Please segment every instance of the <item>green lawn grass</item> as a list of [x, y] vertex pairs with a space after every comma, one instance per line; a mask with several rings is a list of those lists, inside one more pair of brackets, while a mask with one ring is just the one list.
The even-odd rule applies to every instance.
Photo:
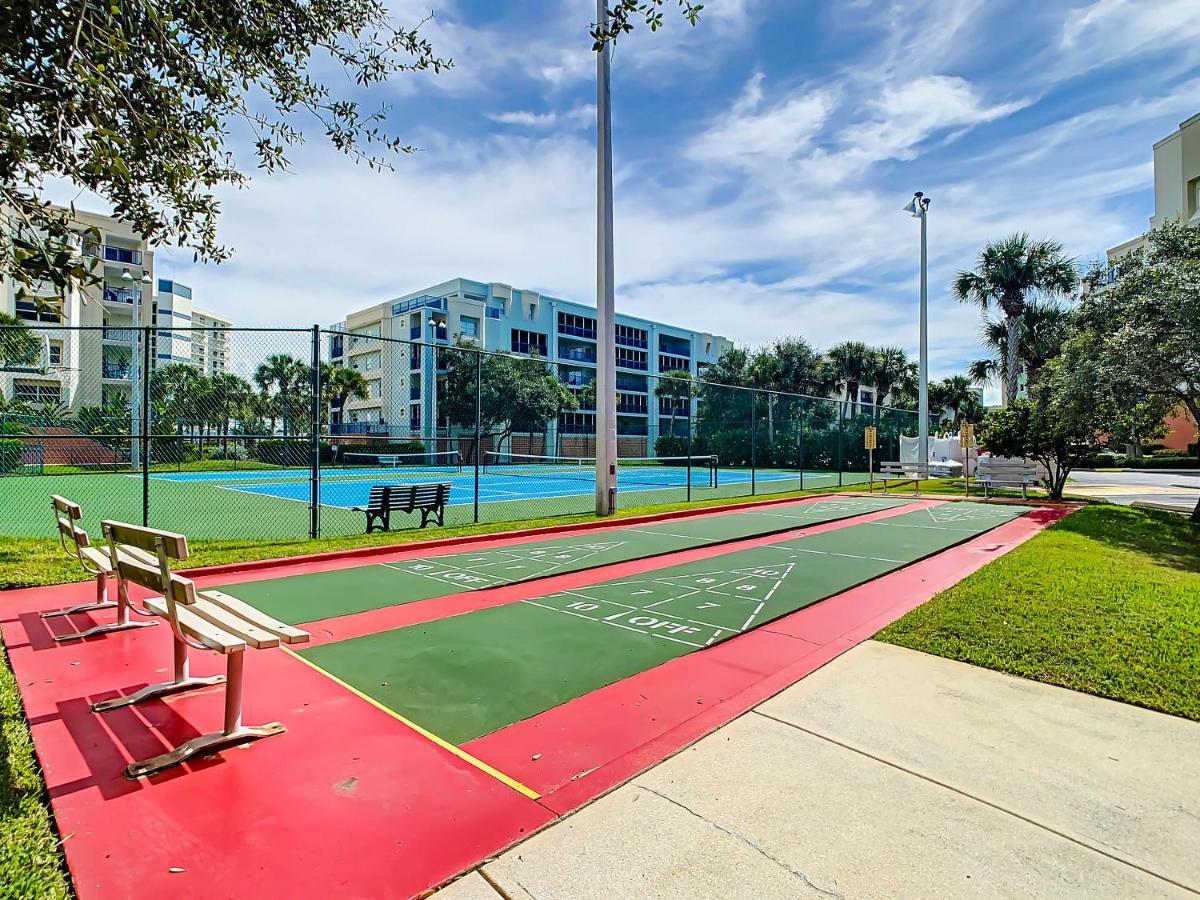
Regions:
[[35, 759], [30, 732], [21, 707], [19, 692], [5, 653], [0, 649], [0, 896], [16, 898], [53, 898], [69, 896], [68, 881], [40, 772]]
[[878, 633], [878, 640], [1200, 721], [1200, 530], [1175, 514], [1103, 504], [1084, 507]]

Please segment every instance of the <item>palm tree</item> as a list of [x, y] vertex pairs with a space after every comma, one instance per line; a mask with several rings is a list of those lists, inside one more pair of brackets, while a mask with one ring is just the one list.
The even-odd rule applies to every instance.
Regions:
[[874, 375], [877, 409], [882, 406], [897, 387], [916, 377], [917, 371], [915, 364], [909, 360], [903, 348], [893, 346], [878, 348], [875, 353], [876, 357]]
[[326, 369], [323, 363], [322, 397], [325, 406], [337, 410], [340, 415], [346, 403], [352, 399], [369, 399], [369, 389], [367, 381], [359, 370], [343, 366], [337, 366]]
[[[1025, 369], [1028, 388], [1035, 384], [1044, 365], [1060, 352], [1070, 326], [1071, 312], [1056, 302], [1035, 300], [1028, 303], [1021, 319], [1018, 347], [1018, 356]], [[971, 364], [968, 374], [980, 384], [986, 384], [1001, 368], [1000, 360], [1007, 359], [1008, 331], [1006, 323], [986, 319], [980, 331], [981, 342], [992, 354], [991, 360], [980, 360]]]
[[983, 408], [971, 379], [963, 375], [955, 375], [944, 379], [938, 384], [932, 385], [930, 390], [931, 406], [943, 415], [947, 410], [950, 414], [951, 424], [957, 429], [965, 421], [975, 422], [979, 420]]
[[845, 397], [851, 416], [857, 412], [860, 386], [864, 383], [871, 383], [875, 376], [876, 355], [865, 343], [858, 341], [845, 341], [830, 348], [826, 356], [836, 384], [838, 388], [845, 391]]
[[[308, 368], [304, 363], [288, 354], [274, 354], [256, 368], [254, 379], [264, 398], [269, 397], [272, 389], [276, 390], [278, 411], [282, 414], [284, 438], [288, 435], [288, 417], [290, 394], [303, 380]], [[276, 409], [271, 410], [271, 430], [274, 431]]]
[[980, 254], [974, 271], [960, 271], [953, 284], [953, 292], [958, 300], [978, 305], [986, 315], [995, 306], [1002, 310], [1006, 332], [1005, 403], [1016, 395], [1019, 376], [1019, 348], [1021, 320], [1027, 309], [1026, 296], [1032, 292], [1048, 294], [1068, 294], [1077, 287], [1079, 279], [1074, 260], [1067, 256], [1061, 243], [1052, 239], [1032, 241], [1027, 233], [1018, 233], [985, 246]]

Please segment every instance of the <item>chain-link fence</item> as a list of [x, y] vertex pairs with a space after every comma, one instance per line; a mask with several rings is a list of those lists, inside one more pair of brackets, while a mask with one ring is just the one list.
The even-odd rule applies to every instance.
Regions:
[[[448, 484], [447, 525], [585, 514], [594, 510], [596, 430], [595, 357], [547, 360], [543, 346], [516, 347], [530, 355], [491, 352], [450, 342], [436, 324], [424, 341], [318, 329], [9, 326], [0, 333], [0, 535], [44, 535], [50, 532], [49, 496], [56, 492], [80, 503], [91, 528], [103, 517], [139, 522], [205, 540], [252, 541], [361, 533], [376, 485]], [[836, 487], [869, 478], [863, 431], [870, 424], [879, 430], [874, 462], [899, 459], [900, 436], [917, 434], [917, 415], [908, 411], [716, 384], [700, 378], [617, 369], [615, 402], [618, 437], [618, 505], [628, 507]], [[419, 525], [420, 513], [391, 515], [392, 530]]]

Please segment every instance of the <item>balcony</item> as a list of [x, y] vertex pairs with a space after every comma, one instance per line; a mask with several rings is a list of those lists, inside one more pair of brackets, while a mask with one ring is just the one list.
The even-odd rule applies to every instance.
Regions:
[[131, 377], [131, 366], [128, 362], [123, 363], [115, 362], [102, 362], [102, 377], [107, 379], [122, 380], [129, 380]]
[[558, 355], [560, 359], [564, 359], [579, 362], [596, 363], [596, 353], [594, 348], [588, 347], [575, 347], [565, 348], [560, 346]]
[[623, 414], [644, 415], [648, 415], [648, 406], [645, 404], [639, 404], [627, 402], [618, 402], [616, 406], [616, 411]]
[[132, 344], [135, 339], [135, 330], [128, 328], [113, 328], [105, 327], [102, 332], [102, 340], [109, 343]]
[[616, 367], [642, 371], [647, 371], [648, 367], [647, 360], [643, 358], [623, 357], [619, 354], [616, 359]]
[[595, 340], [597, 335], [595, 328], [585, 328], [571, 325], [561, 324], [558, 325], [558, 333], [562, 335]]
[[647, 386], [644, 378], [631, 377], [618, 373], [616, 379], [616, 386], [618, 390], [639, 393], [647, 393]]
[[691, 353], [691, 345], [690, 341], [676, 336], [664, 335], [660, 335], [658, 343], [659, 352], [667, 354], [686, 357], [690, 357]]
[[99, 245], [87, 241], [84, 246], [84, 254], [98, 257], [105, 261], [128, 265], [143, 266], [143, 251], [112, 245]]
[[686, 357], [663, 354], [659, 355], [659, 372], [680, 371], [690, 371], [690, 360]]
[[331, 435], [349, 435], [354, 434], [389, 435], [389, 427], [385, 424], [374, 422], [352, 422], [350, 423], [333, 423], [329, 425], [329, 431]]
[[132, 288], [121, 288], [105, 286], [103, 289], [103, 301], [107, 303], [132, 304], [138, 302], [139, 290]]
[[615, 338], [615, 343], [620, 346], [642, 349], [648, 349], [648, 338], [644, 335], [640, 337], [628, 335], [623, 335], [618, 333]]

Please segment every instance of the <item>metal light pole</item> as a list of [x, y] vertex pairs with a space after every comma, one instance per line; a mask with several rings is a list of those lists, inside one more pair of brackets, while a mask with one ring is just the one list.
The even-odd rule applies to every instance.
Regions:
[[[597, 53], [597, 362], [595, 508], [597, 515], [609, 515], [616, 509], [616, 479], [617, 448], [615, 358], [615, 320], [613, 241], [613, 211], [610, 72], [611, 48], [607, 42]], [[597, 0], [597, 23], [603, 26], [608, 22], [605, 0]]]
[[[134, 284], [134, 277], [127, 267], [122, 273], [121, 278], [131, 292], [134, 305], [130, 366], [130, 378], [131, 444], [130, 463], [132, 468], [139, 468], [141, 464], [141, 440], [142, 396], [141, 379], [151, 377], [149, 372], [142, 372], [142, 340], [149, 341], [149, 333], [142, 328], [142, 287]], [[140, 280], [140, 285], [148, 286], [152, 283], [149, 273], [144, 271]]]
[[919, 371], [919, 400], [918, 407], [919, 419], [918, 464], [927, 467], [929, 463], [928, 331], [927, 285], [927, 213], [931, 200], [918, 190], [905, 210], [921, 221], [920, 256]]

